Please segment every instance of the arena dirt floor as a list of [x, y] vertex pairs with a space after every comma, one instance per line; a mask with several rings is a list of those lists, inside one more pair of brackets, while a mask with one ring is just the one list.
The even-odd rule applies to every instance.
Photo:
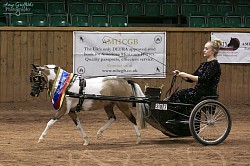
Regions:
[[148, 128], [141, 131], [142, 139], [142, 143], [137, 146], [134, 128], [132, 124], [117, 110], [116, 112], [117, 120], [104, 134], [101, 140], [96, 140], [96, 133], [100, 127], [104, 124], [107, 119], [103, 110], [99, 110], [91, 112], [82, 112], [78, 114], [84, 129], [92, 143], [88, 146], [84, 146], [82, 137], [69, 116], [65, 116], [51, 128], [43, 143], [37, 143], [39, 137], [44, 129], [46, 124], [55, 113], [49, 102], [44, 102], [40, 103], [36, 101], [21, 103], [0, 103], [0, 166], [17, 165], [25, 166], [34, 165], [38, 166], [42, 165], [79, 166], [85, 165], [90, 166], [134, 166], [138, 165], [143, 166], [185, 166], [229, 166], [233, 165], [237, 166], [250, 165], [250, 123], [249, 116], [250, 110], [249, 105], [227, 105], [231, 113], [233, 124], [231, 132], [227, 139], [221, 144], [214, 146], [204, 146], [195, 141], [193, 137], [177, 138], [169, 138], [150, 126]]

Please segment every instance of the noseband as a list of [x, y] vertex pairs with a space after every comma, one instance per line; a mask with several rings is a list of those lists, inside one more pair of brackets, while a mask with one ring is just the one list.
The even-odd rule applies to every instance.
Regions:
[[[42, 75], [42, 71], [40, 69], [36, 70], [32, 69], [32, 71], [30, 77], [30, 82], [32, 85], [31, 84], [32, 89], [39, 90], [39, 92], [41, 92], [45, 89], [47, 89], [47, 82], [43, 74]], [[34, 73], [36, 74], [33, 74]]]

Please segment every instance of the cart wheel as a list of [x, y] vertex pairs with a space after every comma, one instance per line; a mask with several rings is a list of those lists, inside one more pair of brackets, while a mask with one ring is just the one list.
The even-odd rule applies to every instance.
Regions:
[[222, 142], [226, 139], [230, 132], [232, 123], [229, 111], [227, 109], [223, 104], [216, 100], [209, 99], [207, 100], [202, 101], [195, 106], [191, 113], [189, 120], [189, 125], [190, 131], [193, 137], [199, 142], [204, 145], [216, 145]]

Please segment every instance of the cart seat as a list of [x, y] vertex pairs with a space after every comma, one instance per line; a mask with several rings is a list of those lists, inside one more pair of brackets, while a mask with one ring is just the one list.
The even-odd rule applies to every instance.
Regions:
[[156, 100], [161, 98], [161, 88], [150, 87], [146, 87], [145, 92], [144, 92], [146, 97], [148, 97], [152, 99], [156, 99]]

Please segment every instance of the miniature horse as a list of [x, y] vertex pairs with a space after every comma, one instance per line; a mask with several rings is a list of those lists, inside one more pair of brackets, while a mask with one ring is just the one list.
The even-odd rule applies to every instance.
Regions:
[[[108, 117], [108, 121], [98, 130], [97, 134], [97, 138], [100, 139], [103, 133], [116, 119], [115, 115], [112, 108], [116, 105], [134, 125], [135, 130], [137, 138], [136, 143], [138, 144], [141, 142], [140, 133], [138, 126], [138, 124], [141, 129], [146, 127], [144, 118], [144, 114], [145, 108], [143, 103], [136, 103], [137, 117], [137, 122], [130, 109], [131, 103], [129, 102], [117, 101], [84, 99], [81, 109], [90, 111], [104, 108], [105, 111]], [[87, 94], [91, 94], [107, 96], [128, 97], [132, 96], [139, 97], [145, 97], [139, 85], [131, 81], [127, 81], [124, 79], [113, 76], [111, 77], [103, 77], [89, 78], [85, 79], [86, 83], [83, 93]], [[54, 65], [48, 65], [40, 66], [32, 65], [33, 69], [32, 69], [30, 77], [31, 87], [31, 96], [39, 96], [39, 93], [46, 89], [48, 83], [48, 93], [51, 94], [56, 85], [58, 74], [62, 69]], [[39, 138], [38, 143], [43, 141], [50, 127], [52, 127], [63, 115], [68, 114], [74, 122], [76, 126], [80, 131], [84, 139], [84, 145], [88, 145], [89, 141], [85, 132], [84, 132], [76, 113], [76, 107], [79, 102], [79, 98], [75, 98], [64, 95], [62, 101], [61, 107], [59, 106], [56, 114], [47, 124], [45, 129]], [[74, 75], [69, 84], [66, 91], [72, 93], [79, 94], [79, 76]]]

